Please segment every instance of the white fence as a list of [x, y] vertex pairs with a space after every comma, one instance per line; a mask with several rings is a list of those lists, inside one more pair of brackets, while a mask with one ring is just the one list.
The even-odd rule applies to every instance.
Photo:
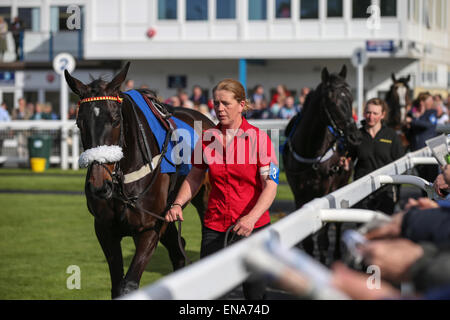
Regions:
[[291, 248], [308, 236], [318, 231], [325, 223], [334, 221], [345, 222], [367, 222], [373, 219], [378, 213], [366, 211], [348, 209], [387, 183], [404, 183], [413, 184], [427, 191], [428, 195], [434, 199], [435, 195], [431, 183], [415, 176], [400, 176], [420, 164], [437, 164], [436, 160], [432, 158], [430, 149], [427, 147], [421, 150], [406, 155], [400, 159], [324, 197], [312, 201], [299, 210], [289, 215], [266, 229], [219, 252], [169, 275], [149, 286], [128, 295], [123, 299], [172, 299], [201, 300], [218, 298], [244, 281], [250, 275], [245, 265], [245, 259], [249, 253], [262, 249], [273, 232], [278, 236], [280, 245], [284, 248]]
[[28, 145], [27, 141], [29, 137], [37, 135], [42, 135], [50, 137], [52, 144], [51, 154], [49, 159], [51, 164], [58, 164], [64, 169], [68, 169], [70, 163], [72, 169], [78, 170], [78, 160], [80, 153], [80, 144], [79, 131], [75, 124], [75, 121], [48, 121], [22, 121], [0, 122], [0, 164], [15, 165], [23, 165], [28, 163]]
[[[82, 150], [80, 142], [79, 133], [74, 120], [65, 122], [59, 121], [22, 121], [0, 122], [0, 164], [17, 165], [23, 165], [28, 163], [28, 153], [27, 138], [36, 134], [51, 136], [53, 146], [50, 158], [50, 163], [54, 165], [59, 165], [64, 169], [78, 169], [78, 159]], [[288, 120], [249, 120], [251, 124], [267, 131], [273, 142], [276, 151], [278, 152], [278, 146], [284, 142], [284, 130], [288, 123]], [[450, 133], [450, 124], [438, 126], [437, 131], [439, 132]]]

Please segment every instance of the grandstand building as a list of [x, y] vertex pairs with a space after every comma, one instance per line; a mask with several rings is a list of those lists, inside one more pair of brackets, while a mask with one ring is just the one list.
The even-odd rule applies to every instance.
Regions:
[[426, 90], [448, 94], [450, 67], [449, 29], [450, 3], [445, 0], [126, 0], [1, 0], [0, 14], [10, 21], [17, 15], [25, 22], [25, 31], [21, 44], [24, 50], [16, 63], [12, 35], [8, 35], [9, 48], [0, 67], [0, 100], [15, 102], [21, 96], [38, 101], [50, 101], [58, 105], [59, 77], [52, 69], [52, 58], [60, 52], [70, 52], [77, 60], [76, 76], [87, 82], [90, 76], [108, 76], [117, 71], [125, 59], [132, 61], [129, 75], [138, 87], [144, 85], [156, 90], [164, 98], [174, 95], [180, 87], [190, 93], [194, 85], [199, 85], [208, 92], [220, 80], [227, 77], [239, 78], [250, 89], [261, 83], [268, 93], [281, 83], [297, 94], [302, 87], [314, 87], [320, 80], [320, 70], [326, 66], [331, 71], [338, 71], [344, 63], [349, 67], [348, 81], [355, 91], [356, 85], [356, 70], [351, 63], [352, 53], [358, 48], [368, 49], [369, 64], [365, 67], [364, 88], [366, 98], [381, 96], [389, 89], [391, 72], [399, 76], [411, 74], [411, 85], [417, 91]]

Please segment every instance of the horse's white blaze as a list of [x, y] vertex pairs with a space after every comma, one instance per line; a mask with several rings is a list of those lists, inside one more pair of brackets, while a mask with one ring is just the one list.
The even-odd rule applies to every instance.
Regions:
[[95, 161], [102, 163], [110, 163], [120, 161], [123, 157], [123, 152], [120, 146], [115, 145], [113, 146], [100, 146], [86, 150], [80, 155], [79, 162], [79, 166], [83, 168], [87, 167]]
[[403, 86], [399, 86], [401, 87], [398, 87], [397, 92], [399, 99], [399, 103], [401, 106], [405, 106], [406, 104], [406, 100], [407, 88]]
[[93, 110], [96, 117], [98, 117], [100, 112], [100, 108], [98, 107], [94, 107]]

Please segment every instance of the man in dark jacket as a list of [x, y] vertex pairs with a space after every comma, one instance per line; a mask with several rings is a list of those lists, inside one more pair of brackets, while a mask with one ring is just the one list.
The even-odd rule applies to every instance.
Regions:
[[[424, 148], [426, 145], [426, 141], [436, 136], [437, 114], [436, 110], [434, 108], [434, 101], [432, 96], [427, 92], [421, 93], [415, 102], [415, 108], [408, 113], [406, 120], [408, 129], [407, 134], [410, 144], [411, 151], [415, 151]], [[438, 173], [438, 167], [433, 165], [425, 165], [416, 167], [420, 177], [430, 182], [434, 181]]]

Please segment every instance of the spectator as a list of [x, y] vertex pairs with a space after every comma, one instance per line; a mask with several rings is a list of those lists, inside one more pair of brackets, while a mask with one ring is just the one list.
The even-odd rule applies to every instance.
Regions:
[[133, 79], [129, 79], [125, 82], [124, 86], [124, 90], [122, 91], [126, 91], [133, 90], [135, 86], [134, 80]]
[[298, 101], [297, 103], [299, 108], [299, 112], [302, 109], [306, 100], [307, 95], [309, 94], [311, 90], [307, 87], [303, 87], [300, 92], [300, 95], [298, 97]]
[[279, 118], [279, 114], [282, 107], [285, 103], [286, 99], [286, 97], [278, 94], [276, 103], [272, 104], [269, 111], [270, 113], [270, 117], [271, 119], [275, 119]]
[[77, 107], [76, 105], [72, 105], [69, 107], [68, 114], [68, 119], [71, 120], [75, 120], [77, 117]]
[[11, 118], [9, 114], [7, 106], [5, 102], [2, 102], [0, 106], [0, 121], [11, 121]]
[[43, 106], [42, 104], [38, 103], [37, 103], [35, 107], [35, 111], [30, 120], [42, 120], [44, 119]]
[[52, 110], [52, 105], [49, 103], [47, 103], [43, 105], [43, 119], [48, 120], [57, 120], [59, 119], [58, 115], [55, 114]]
[[189, 99], [188, 95], [185, 91], [181, 90], [180, 90], [178, 94], [178, 96], [180, 100], [181, 106], [187, 108], [193, 109], [194, 107], [194, 106], [193, 102]]
[[[414, 102], [415, 109], [411, 110], [408, 114], [406, 118], [407, 137], [410, 142], [410, 147], [411, 151], [415, 151], [425, 147], [426, 145], [426, 141], [436, 136], [437, 114], [436, 110], [434, 108], [434, 104], [433, 97], [427, 92], [420, 94]], [[423, 165], [417, 167], [418, 175], [428, 181], [434, 181], [438, 173], [438, 165]]]
[[264, 87], [261, 85], [256, 85], [254, 89], [253, 95], [251, 97], [250, 101], [252, 105], [252, 109], [247, 112], [247, 114], [248, 118], [259, 119], [263, 119], [265, 114], [265, 118], [268, 118], [267, 101], [264, 92]]
[[449, 122], [449, 116], [447, 112], [444, 110], [446, 109], [443, 103], [438, 103], [434, 105], [436, 106], [435, 107], [437, 115], [437, 124], [445, 124]]
[[23, 38], [24, 26], [23, 22], [18, 18], [20, 17], [15, 17], [12, 23], [11, 24], [11, 29], [14, 40], [15, 46], [16, 60], [21, 60], [21, 52], [23, 55], [23, 47], [22, 49], [23, 44], [21, 42]]
[[433, 100], [434, 100], [435, 107], [439, 105], [441, 105], [442, 106], [443, 112], [448, 114], [448, 110], [444, 103], [442, 96], [443, 95], [437, 94], [433, 96]]
[[3, 16], [0, 16], [0, 61], [3, 61], [3, 57], [5, 53], [7, 50], [7, 41], [8, 25], [4, 19]]
[[[276, 91], [276, 93], [274, 94], [270, 103], [270, 107], [271, 107], [275, 104], [281, 102], [279, 101], [283, 101], [284, 104], [284, 100], [286, 97], [291, 95], [289, 91], [287, 89], [285, 85], [278, 85]], [[280, 99], [281, 97], [281, 100]]]
[[30, 114], [26, 107], [26, 100], [22, 98], [19, 98], [18, 101], [18, 107], [13, 110], [12, 115], [12, 119], [15, 120], [28, 120], [31, 118], [32, 114], [30, 116]]
[[171, 97], [165, 101], [165, 103], [173, 106], [174, 107], [180, 107], [181, 105], [181, 104], [180, 100], [178, 96], [173, 96]]
[[190, 98], [190, 99], [194, 104], [195, 105], [207, 104], [207, 99], [203, 92], [202, 88], [198, 85], [195, 85], [193, 89], [193, 93]]
[[294, 117], [297, 113], [297, 109], [295, 105], [295, 101], [294, 97], [290, 96], [288, 97], [287, 97], [284, 105], [279, 112], [279, 117], [282, 119], [290, 119]]

